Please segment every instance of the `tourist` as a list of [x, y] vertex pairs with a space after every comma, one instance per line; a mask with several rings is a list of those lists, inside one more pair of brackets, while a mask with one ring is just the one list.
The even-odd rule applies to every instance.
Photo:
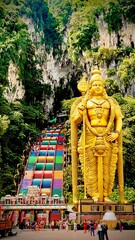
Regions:
[[35, 224], [35, 231], [39, 231], [40, 230], [39, 223], [37, 221]]
[[28, 230], [30, 227], [30, 222], [31, 221], [27, 220], [25, 222], [25, 226]]
[[118, 222], [120, 232], [122, 232], [123, 228], [121, 220]]
[[20, 228], [22, 231], [25, 227], [25, 220], [24, 218], [20, 224]]
[[67, 233], [69, 230], [69, 224], [68, 219], [65, 223], [65, 229]]
[[94, 219], [94, 230], [98, 229], [97, 228], [97, 223]]
[[105, 238], [106, 236], [106, 240], [109, 240], [108, 236], [108, 232], [106, 231], [108, 231], [108, 227], [106, 223], [103, 221], [101, 224], [102, 232], [103, 230], [103, 240], [105, 239], [104, 236]]
[[57, 229], [60, 230], [60, 224], [62, 223], [59, 221], [61, 220], [57, 221], [56, 226], [57, 224]]
[[53, 232], [54, 230], [54, 223], [55, 225], [54, 220], [52, 220], [51, 223], [51, 228]]
[[103, 233], [101, 225], [101, 221], [99, 221], [97, 227], [97, 232], [99, 239], [99, 240], [103, 240]]
[[74, 230], [76, 233], [77, 229], [77, 223], [78, 222], [74, 221]]
[[43, 229], [44, 229], [45, 223], [46, 222], [42, 219], [40, 222], [40, 228]]
[[87, 228], [88, 224], [86, 220], [84, 220], [83, 225], [85, 235], [87, 231]]
[[89, 224], [90, 234], [91, 236], [95, 236], [94, 225], [94, 221], [92, 219]]

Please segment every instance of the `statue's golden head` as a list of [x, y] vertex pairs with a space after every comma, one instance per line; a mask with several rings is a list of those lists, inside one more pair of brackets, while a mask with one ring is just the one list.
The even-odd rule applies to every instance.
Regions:
[[103, 86], [104, 85], [104, 81], [102, 77], [101, 76], [101, 72], [96, 66], [93, 71], [92, 69], [91, 76], [92, 74], [92, 76], [90, 80], [90, 89], [91, 87], [93, 83], [93, 82], [98, 81], [102, 82]]
[[96, 94], [97, 97], [97, 93], [95, 93], [96, 89], [95, 91], [95, 85], [97, 85], [97, 84], [95, 84], [96, 81], [102, 83], [100, 84], [98, 83], [98, 87], [100, 85], [100, 91], [98, 91], [98, 97], [99, 95], [105, 98], [108, 98], [108, 96], [104, 87], [104, 81], [101, 75], [101, 71], [96, 67], [92, 70], [91, 75], [92, 75], [90, 80], [89, 87], [89, 98], [90, 98]]

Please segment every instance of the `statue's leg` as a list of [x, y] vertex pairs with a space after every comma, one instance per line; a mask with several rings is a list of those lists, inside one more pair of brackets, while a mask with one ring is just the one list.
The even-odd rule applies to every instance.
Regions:
[[113, 143], [112, 146], [112, 151], [111, 155], [110, 166], [109, 171], [110, 173], [109, 178], [110, 176], [109, 183], [109, 196], [112, 192], [112, 191], [114, 183], [115, 175], [116, 171], [116, 167], [118, 159], [118, 150], [117, 143]]
[[97, 158], [93, 156], [93, 153], [90, 148], [87, 148], [86, 151], [86, 179], [87, 177], [86, 185], [87, 191], [91, 197], [92, 197], [94, 201], [98, 201], [99, 194], [98, 191], [98, 177], [97, 170], [98, 172], [97, 167], [98, 167], [97, 164]]
[[111, 153], [111, 149], [109, 148], [107, 152], [107, 154], [108, 155], [104, 156], [103, 161], [103, 189], [104, 201], [108, 200], [106, 201], [108, 201], [109, 193], [109, 184], [110, 176], [109, 178], [110, 174], [110, 169]]
[[118, 159], [116, 146], [115, 145], [115, 149], [113, 145], [115, 144], [112, 144], [112, 148], [109, 148], [107, 152], [107, 156], [104, 157], [103, 166], [103, 171], [104, 177], [103, 181], [104, 193], [104, 201], [112, 201], [109, 198], [110, 194], [111, 195], [114, 183], [116, 168], [117, 159]]

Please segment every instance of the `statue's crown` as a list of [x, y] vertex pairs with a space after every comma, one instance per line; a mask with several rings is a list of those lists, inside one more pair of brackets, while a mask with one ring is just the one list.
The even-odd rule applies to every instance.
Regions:
[[94, 68], [91, 72], [92, 77], [94, 74], [98, 74], [101, 75], [101, 71], [97, 68], [99, 67], [94, 67]]
[[101, 76], [101, 71], [97, 68], [99, 67], [95, 67], [91, 72], [90, 87], [94, 81], [101, 81], [104, 85], [104, 81], [102, 77]]

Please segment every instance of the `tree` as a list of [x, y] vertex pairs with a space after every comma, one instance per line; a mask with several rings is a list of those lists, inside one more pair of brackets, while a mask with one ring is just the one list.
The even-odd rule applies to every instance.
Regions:
[[135, 13], [134, 15], [135, 9], [135, 1], [133, 0], [118, 0], [119, 3], [122, 9], [124, 17], [129, 21], [127, 22], [134, 23], [135, 23]]
[[82, 54], [82, 52], [88, 50], [86, 49], [91, 49], [91, 45], [92, 39], [95, 35], [95, 39], [97, 35], [97, 24], [96, 26], [94, 15], [88, 10], [90, 9], [86, 9], [83, 11], [78, 11], [73, 13], [70, 21], [70, 25], [68, 33], [68, 50], [72, 61], [77, 61], [78, 56]]
[[126, 183], [128, 187], [134, 187], [135, 189], [135, 181], [133, 177], [133, 176], [135, 173], [135, 160], [134, 162], [135, 154], [135, 99], [132, 97], [126, 97], [125, 99], [124, 97], [125, 103], [121, 105], [122, 110], [124, 118], [123, 121], [123, 147], [124, 165], [124, 173], [125, 183]]
[[[133, 187], [129, 187], [125, 186], [124, 190], [125, 196], [125, 200], [127, 200], [127, 202], [131, 202], [132, 203], [133, 202], [134, 204], [135, 198], [135, 192]], [[117, 188], [115, 188], [111, 196], [110, 197], [111, 200], [117, 203], [119, 203], [119, 189]]]
[[0, 115], [0, 136], [2, 136], [6, 131], [10, 123], [9, 117], [5, 115], [3, 116]]
[[128, 93], [128, 88], [129, 90], [133, 83], [133, 81], [135, 78], [135, 53], [131, 53], [129, 57], [124, 58], [121, 64], [118, 69], [118, 75], [122, 84], [123, 84], [124, 88], [124, 91], [127, 95]]
[[109, 23], [108, 24], [108, 32], [111, 33], [109, 32], [113, 31], [117, 33], [122, 27], [122, 10], [119, 4], [114, 2], [110, 2], [109, 5], [109, 7], [107, 13], [105, 13], [104, 18], [105, 22]]
[[98, 49], [98, 53], [97, 57], [99, 62], [102, 63], [100, 62], [105, 62], [107, 66], [107, 68], [108, 68], [110, 64], [114, 57], [114, 48], [103, 46], [102, 46]]
[[118, 84], [114, 79], [109, 78], [105, 80], [105, 87], [108, 95], [111, 96], [115, 93], [119, 93], [120, 91]]

